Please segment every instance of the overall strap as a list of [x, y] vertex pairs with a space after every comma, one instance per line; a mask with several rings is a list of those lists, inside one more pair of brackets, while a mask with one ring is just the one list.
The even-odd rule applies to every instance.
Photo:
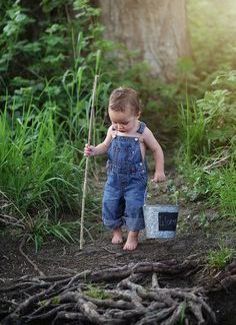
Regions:
[[143, 122], [140, 122], [139, 129], [138, 127], [137, 133], [142, 134], [143, 133], [146, 126], [147, 125]]

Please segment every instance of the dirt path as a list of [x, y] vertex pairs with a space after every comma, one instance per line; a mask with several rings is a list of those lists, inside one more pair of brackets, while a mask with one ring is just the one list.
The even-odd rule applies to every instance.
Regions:
[[[96, 240], [92, 241], [87, 238], [83, 251], [79, 251], [79, 244], [66, 244], [53, 239], [44, 242], [40, 250], [36, 255], [34, 245], [25, 243], [24, 251], [45, 275], [72, 274], [86, 270], [100, 270], [110, 267], [127, 265], [132, 262], [136, 263], [141, 262], [156, 262], [166, 260], [174, 259], [181, 262], [190, 257], [198, 260], [202, 268], [200, 272], [192, 276], [187, 279], [175, 278], [168, 285], [178, 287], [192, 287], [211, 280], [211, 274], [205, 271], [205, 259], [210, 249], [217, 249], [222, 238], [222, 234], [210, 228], [206, 230], [199, 220], [200, 207], [199, 203], [194, 203], [190, 206], [181, 205], [176, 238], [171, 240], [151, 240], [145, 239], [145, 233], [141, 234], [139, 247], [133, 252], [123, 251], [122, 245], [112, 245], [110, 241], [110, 234], [106, 232], [101, 233]], [[0, 232], [0, 284], [2, 287], [6, 286], [15, 279], [27, 275], [38, 275], [37, 271], [28, 262], [19, 252], [19, 248], [20, 240], [15, 236], [10, 236], [5, 232]], [[215, 294], [212, 294], [210, 302], [217, 316], [219, 324], [236, 324], [236, 287], [226, 291], [223, 290]], [[168, 193], [162, 191], [159, 195], [159, 199], [162, 203], [168, 200]], [[214, 210], [207, 210], [204, 214], [213, 220]], [[235, 246], [235, 239], [229, 236], [227, 239], [229, 246]], [[149, 197], [155, 201], [156, 194], [153, 192]]]

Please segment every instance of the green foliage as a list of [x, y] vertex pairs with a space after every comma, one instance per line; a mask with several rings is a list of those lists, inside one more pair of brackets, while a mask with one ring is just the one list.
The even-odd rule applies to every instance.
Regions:
[[103, 289], [93, 285], [88, 285], [88, 289], [84, 293], [90, 297], [97, 299], [103, 300], [105, 299], [109, 299], [110, 297]]
[[182, 302], [180, 305], [180, 311], [181, 309], [180, 316], [178, 321], [178, 325], [183, 325], [185, 322], [186, 315], [186, 311], [187, 307], [186, 302]]
[[54, 112], [49, 110], [43, 111], [36, 115], [33, 111], [29, 109], [22, 118], [17, 118], [15, 115], [9, 116], [6, 109], [0, 117], [0, 187], [15, 204], [22, 214], [36, 214], [41, 210], [46, 211], [48, 215], [54, 215], [66, 208], [72, 211], [79, 208], [78, 203], [78, 199], [81, 189], [80, 185], [81, 179], [81, 172], [78, 167], [74, 162], [74, 152], [68, 142], [65, 142], [58, 147], [58, 139], [60, 139], [61, 132], [54, 117]]
[[43, 1], [39, 4], [26, 1], [23, 5], [20, 1], [13, 2], [4, 0], [5, 10], [1, 11], [1, 18], [0, 27], [2, 31], [0, 38], [0, 54], [1, 88], [2, 102], [6, 102], [5, 93], [7, 93], [7, 103], [10, 107], [14, 103], [15, 109], [20, 109], [21, 114], [26, 103], [32, 102], [37, 107], [43, 107], [45, 102], [53, 102], [64, 116], [68, 116], [69, 112], [83, 108], [83, 102], [78, 103], [82, 97], [85, 102], [89, 99], [95, 73], [99, 73], [106, 62], [101, 59], [101, 52], [105, 51], [109, 43], [102, 40], [101, 34], [103, 29], [98, 22], [99, 9], [91, 7], [87, 0], [47, 1]]
[[32, 218], [29, 216], [23, 220], [25, 227], [25, 232], [28, 236], [28, 241], [33, 241], [37, 253], [41, 247], [42, 243], [44, 242], [45, 238], [52, 237], [56, 238], [66, 243], [75, 242], [75, 237], [74, 233], [79, 229], [79, 222], [63, 222], [59, 221], [55, 222], [49, 221], [47, 217], [41, 216], [36, 217], [38, 218]]
[[236, 214], [236, 172], [235, 168], [232, 164], [229, 168], [221, 168], [221, 170], [217, 170], [211, 173], [208, 178], [209, 180], [209, 187], [211, 194], [210, 201], [211, 205], [218, 204], [223, 214], [235, 218]]
[[235, 250], [224, 246], [220, 246], [219, 250], [211, 250], [209, 253], [207, 258], [208, 264], [211, 268], [218, 269], [223, 269], [232, 259], [235, 254]]
[[[217, 152], [217, 149], [224, 146], [226, 150], [234, 147], [233, 139], [235, 136], [236, 126], [236, 114], [234, 98], [235, 96], [231, 89], [214, 89], [210, 91], [206, 91], [203, 98], [194, 101], [190, 104], [187, 96], [186, 106], [181, 105], [180, 116], [181, 129], [180, 127], [182, 145], [185, 158], [186, 161], [193, 162], [196, 158], [199, 162], [204, 156]], [[212, 82], [212, 86], [224, 87], [228, 86], [227, 81], [230, 79], [236, 86], [235, 77], [235, 72], [232, 71], [228, 74], [220, 75]], [[220, 84], [219, 80], [224, 76], [225, 83]]]
[[193, 103], [191, 108], [188, 100], [187, 99], [186, 108], [181, 105], [180, 118], [181, 128], [180, 126], [181, 138], [181, 145], [183, 149], [184, 155], [184, 159], [187, 161], [193, 161], [197, 154], [199, 157], [199, 152], [204, 152], [207, 146], [206, 131], [206, 123], [204, 117], [203, 111], [197, 109], [196, 105]]
[[207, 199], [208, 205], [220, 208], [221, 216], [228, 216], [235, 217], [236, 213], [236, 200], [235, 151], [235, 136], [236, 126], [235, 94], [233, 90], [236, 84], [236, 75], [234, 70], [229, 72], [221, 73], [212, 83], [213, 90], [205, 92], [203, 98], [196, 100], [192, 100], [191, 105], [187, 96], [186, 106], [181, 106], [179, 115], [181, 147], [178, 159], [182, 164], [180, 169], [189, 184], [186, 189], [187, 197], [192, 200]]
[[[0, 102], [1, 106], [0, 125], [0, 190], [8, 199], [14, 208], [8, 209], [9, 214], [14, 214], [14, 226], [18, 220], [23, 229], [35, 243], [36, 249], [39, 248], [46, 235], [53, 235], [63, 240], [72, 240], [68, 226], [58, 220], [66, 212], [79, 214], [80, 208], [83, 177], [83, 148], [87, 138], [91, 103], [91, 92], [95, 74], [100, 75], [95, 104], [98, 107], [95, 112], [93, 143], [98, 142], [105, 129], [104, 122], [105, 106], [111, 83], [106, 81], [101, 72], [112, 63], [105, 60], [103, 53], [112, 47], [111, 43], [102, 39], [101, 35], [103, 28], [98, 22], [99, 10], [91, 6], [87, 0], [49, 1], [45, 0], [40, 3], [25, 2], [4, 0], [3, 5], [0, 10], [0, 27], [2, 32], [0, 36]], [[92, 200], [88, 192], [88, 204], [94, 208]]]
[[[207, 198], [208, 203], [220, 208], [222, 215], [231, 216], [235, 215], [235, 156], [236, 149], [235, 138], [236, 113], [235, 106], [235, 40], [234, 36], [235, 22], [233, 18], [235, 7], [227, 14], [227, 9], [232, 0], [226, 0], [223, 7], [210, 0], [188, 1], [188, 13], [190, 20], [190, 33], [192, 40], [193, 58], [180, 58], [177, 67], [178, 77], [174, 83], [166, 83], [158, 79], [150, 77], [150, 67], [142, 61], [129, 67], [129, 62], [138, 54], [103, 39], [102, 34], [103, 28], [98, 21], [100, 10], [91, 6], [88, 0], [44, 0], [39, 3], [26, 0], [25, 2], [4, 0], [0, 9], [0, 103], [1, 107], [0, 126], [0, 191], [7, 197], [14, 212], [18, 217], [38, 248], [46, 234], [52, 234], [64, 240], [72, 240], [68, 227], [58, 221], [63, 213], [68, 210], [72, 213], [79, 210], [84, 159], [82, 150], [88, 134], [89, 114], [91, 103], [91, 91], [95, 73], [100, 75], [97, 91], [93, 143], [98, 143], [105, 132], [105, 127], [107, 98], [111, 88], [122, 85], [131, 86], [139, 90], [145, 109], [145, 117], [151, 121], [149, 126], [153, 131], [162, 129], [161, 145], [169, 141], [170, 134], [176, 134], [175, 130], [179, 127], [181, 147], [179, 157], [182, 172], [188, 181], [187, 190], [188, 198], [192, 200]], [[127, 54], [127, 59], [118, 62], [119, 70], [114, 65], [117, 50]], [[187, 90], [188, 96], [185, 104], [180, 105], [179, 120], [176, 119], [176, 104], [182, 102]], [[95, 215], [94, 211], [96, 203], [88, 196], [88, 209]], [[172, 199], [177, 199], [178, 191], [173, 190]], [[214, 21], [218, 14], [218, 24]]]
[[[190, 201], [194, 201], [203, 199], [203, 198], [207, 200], [209, 196], [209, 183], [207, 177], [207, 173], [205, 173], [201, 165], [199, 165], [195, 163], [190, 163], [185, 161], [180, 165], [179, 169], [182, 174], [183, 174], [186, 181], [186, 184], [182, 191], [185, 195], [186, 199]], [[177, 159], [181, 159], [181, 156]]]

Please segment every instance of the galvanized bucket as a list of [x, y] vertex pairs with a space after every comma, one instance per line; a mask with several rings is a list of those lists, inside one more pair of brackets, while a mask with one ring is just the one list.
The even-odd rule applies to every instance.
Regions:
[[155, 205], [144, 205], [143, 209], [144, 213], [144, 217], [146, 234], [146, 238], [158, 238], [167, 239], [174, 238], [176, 234], [176, 229], [178, 217], [179, 209], [179, 205], [170, 205], [159, 204]]

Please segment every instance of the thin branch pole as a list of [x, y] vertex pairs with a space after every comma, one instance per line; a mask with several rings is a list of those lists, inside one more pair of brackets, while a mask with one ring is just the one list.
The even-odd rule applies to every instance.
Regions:
[[[85, 206], [86, 192], [87, 184], [88, 166], [89, 158], [87, 155], [86, 160], [85, 171], [84, 176], [84, 180], [82, 198], [81, 218], [80, 227], [80, 247], [81, 251], [83, 249], [83, 245], [84, 223], [84, 216]], [[98, 75], [95, 75], [93, 87], [92, 100], [90, 115], [89, 126], [88, 141], [88, 145], [90, 145], [91, 141], [92, 131], [92, 127], [94, 115], [94, 104], [95, 100], [96, 90]]]

